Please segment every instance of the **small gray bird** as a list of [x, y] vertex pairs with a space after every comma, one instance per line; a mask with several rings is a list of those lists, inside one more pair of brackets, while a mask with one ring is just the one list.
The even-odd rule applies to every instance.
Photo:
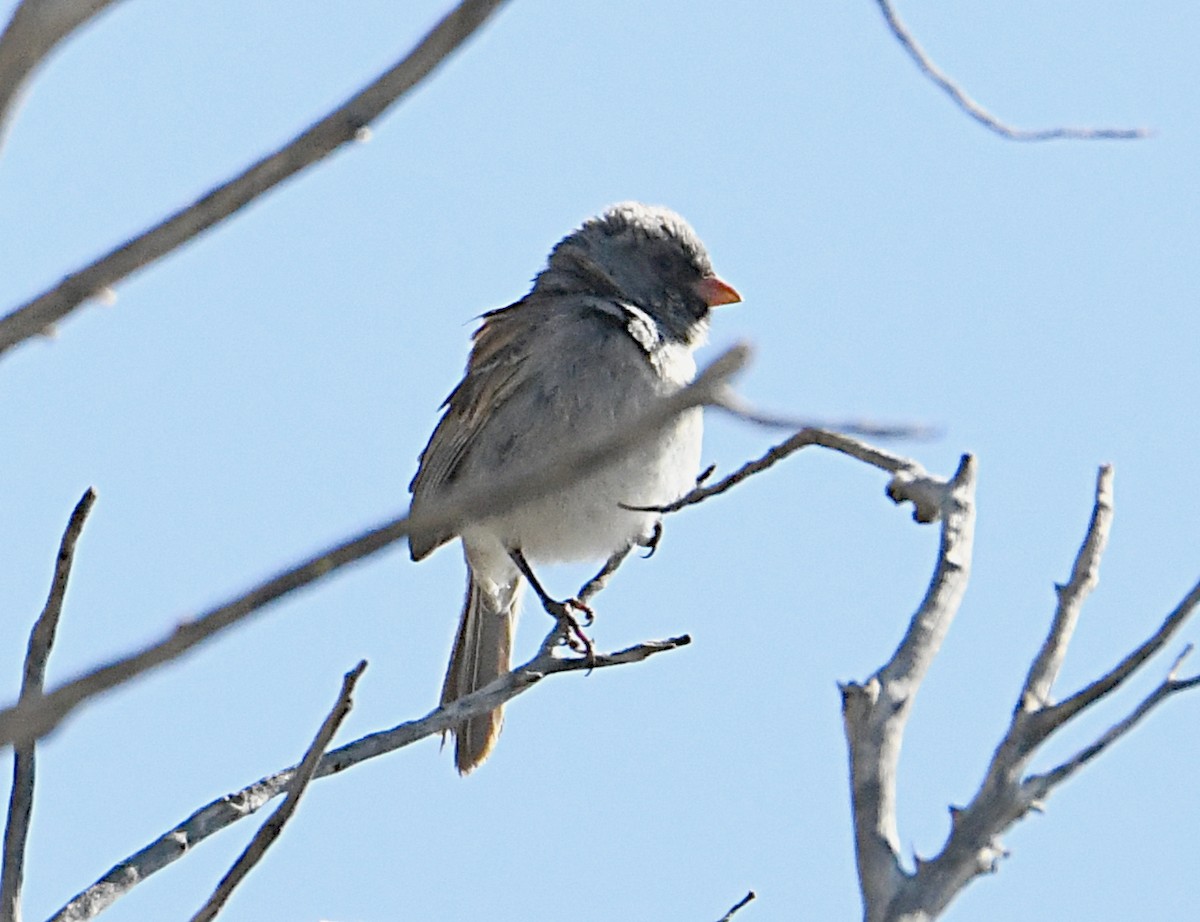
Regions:
[[[693, 352], [706, 338], [711, 307], [741, 301], [738, 292], [715, 275], [705, 248], [689, 225], [673, 211], [632, 202], [615, 205], [558, 242], [525, 298], [483, 316], [463, 378], [444, 403], [444, 413], [420, 459], [419, 469], [411, 484], [413, 515], [434, 506], [460, 489], [474, 489], [540, 465], [629, 425], [654, 401], [685, 386], [696, 374]], [[654, 546], [660, 527], [658, 514], [623, 508], [664, 505], [694, 487], [700, 463], [702, 419], [698, 408], [679, 416], [673, 425], [617, 461], [569, 487], [462, 529], [461, 535], [468, 575], [466, 599], [441, 696], [443, 705], [479, 689], [508, 671], [521, 587], [527, 579], [548, 611], [559, 618], [588, 607], [575, 599], [559, 603], [545, 594], [529, 563], [606, 558], [614, 568], [634, 545]], [[501, 727], [501, 708], [454, 727], [456, 766], [464, 775], [480, 765], [492, 751]], [[457, 535], [432, 529], [410, 535], [410, 556], [418, 561]]]

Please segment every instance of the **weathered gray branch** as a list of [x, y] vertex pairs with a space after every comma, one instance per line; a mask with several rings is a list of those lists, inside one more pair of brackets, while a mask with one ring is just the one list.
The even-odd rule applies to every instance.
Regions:
[[903, 888], [907, 877], [900, 864], [900, 850], [896, 819], [896, 774], [903, 734], [917, 691], [957, 611], [969, 577], [975, 520], [974, 495], [976, 464], [970, 455], [963, 457], [955, 475], [947, 482], [927, 477], [907, 479], [895, 487], [900, 502], [906, 490], [915, 489], [930, 514], [935, 507], [942, 526], [937, 565], [927, 591], [896, 651], [885, 665], [865, 682], [842, 684], [843, 716], [849, 751], [856, 857], [868, 922], [882, 921], [897, 892]]
[[1058, 603], [1050, 631], [1027, 676], [1021, 696], [1021, 706], [1029, 710], [1037, 710], [1050, 704], [1050, 691], [1059, 674], [1084, 601], [1098, 583], [1100, 559], [1107, 545], [1113, 515], [1112, 488], [1113, 469], [1111, 465], [1103, 465], [1097, 474], [1096, 495], [1092, 517], [1067, 583], [1055, 586]]
[[287, 795], [282, 804], [260, 828], [200, 910], [193, 916], [191, 922], [211, 922], [222, 910], [235, 888], [250, 872], [278, 837], [296, 809], [335, 733], [352, 707], [352, 695], [356, 684], [368, 664], [363, 660], [353, 669], [345, 674], [338, 698], [292, 775], [287, 788]]
[[890, 0], [877, 0], [889, 29], [925, 75], [942, 90], [969, 116], [1000, 136], [1017, 141], [1038, 141], [1062, 139], [1079, 140], [1122, 140], [1146, 138], [1151, 132], [1143, 128], [1080, 128], [1064, 127], [1034, 130], [1015, 128], [1001, 121], [969, 96], [957, 83], [941, 71], [915, 39], [895, 11]]
[[351, 141], [413, 87], [424, 79], [488, 19], [505, 0], [463, 0], [424, 37], [412, 52], [333, 111], [279, 149], [148, 230], [127, 241], [85, 267], [69, 274], [58, 284], [0, 318], [0, 354], [30, 338], [43, 333], [90, 298], [201, 234], [288, 178], [324, 158], [339, 147]]
[[[417, 719], [361, 738], [325, 754], [316, 766], [314, 779], [337, 774], [360, 763], [404, 747], [432, 735], [442, 734], [466, 719], [489, 712], [521, 694], [550, 674], [605, 668], [643, 661], [654, 655], [690, 644], [688, 636], [644, 643], [609, 654], [597, 654], [593, 662], [584, 657], [559, 657], [552, 652], [563, 635], [559, 626], [555, 627], [535, 657], [482, 689]], [[174, 862], [207, 837], [252, 814], [287, 789], [297, 771], [294, 766], [268, 776], [236, 792], [209, 803], [144, 848], [115, 865], [106, 875], [80, 893], [54, 915], [49, 922], [82, 922], [93, 918], [147, 877]]]
[[[4, 837], [3, 868], [0, 878], [0, 922], [20, 922], [25, 850], [31, 818], [36, 776], [36, 742], [31, 739], [21, 739], [14, 746], [13, 778]], [[79, 500], [70, 517], [61, 540], [47, 601], [30, 634], [24, 666], [20, 700], [27, 703], [42, 695], [46, 668], [63, 606], [76, 546], [96, 496], [90, 487]]]
[[[856, 834], [867, 922], [928, 922], [939, 917], [959, 893], [977, 876], [993, 871], [1006, 853], [1000, 837], [1031, 810], [1040, 810], [1051, 791], [1127, 733], [1168, 697], [1200, 684], [1200, 677], [1176, 678], [1183, 656], [1178, 657], [1166, 678], [1125, 717], [1097, 739], [1051, 771], [1028, 775], [1029, 763], [1046, 740], [1072, 718], [1117, 688], [1169, 641], [1200, 602], [1199, 582], [1145, 642], [1099, 679], [1059, 704], [1052, 703], [1051, 691], [1078, 620], [1080, 606], [1097, 581], [1099, 564], [1112, 522], [1112, 469], [1106, 465], [1098, 472], [1092, 517], [1067, 583], [1058, 587], [1058, 604], [1046, 638], [1032, 662], [1007, 729], [993, 755], [977, 793], [966, 807], [951, 807], [951, 831], [940, 853], [930, 860], [917, 859], [914, 873], [902, 869], [895, 823], [895, 763], [904, 721], [916, 684], [902, 681], [896, 694], [888, 695], [888, 674], [899, 655], [865, 685], [848, 685], [843, 705], [851, 756]], [[900, 649], [909, 644], [926, 662], [950, 622], [943, 619], [930, 625], [923, 639], [911, 629]]]
[[0, 38], [0, 148], [4, 144], [11, 118], [27, 80], [59, 42], [112, 4], [115, 0], [22, 0], [15, 9]]
[[1030, 776], [1022, 782], [1021, 797], [1032, 809], [1038, 809], [1050, 792], [1140, 723], [1156, 706], [1174, 694], [1200, 685], [1200, 675], [1181, 680], [1176, 675], [1184, 660], [1192, 651], [1193, 646], [1189, 643], [1177, 657], [1164, 680], [1132, 710], [1130, 714], [1109, 729], [1095, 741], [1049, 772]]
[[635, 425], [578, 448], [562, 458], [549, 458], [542, 468], [525, 472], [457, 495], [414, 521], [403, 515], [324, 551], [195, 618], [178, 625], [166, 637], [134, 653], [96, 668], [42, 696], [0, 710], [0, 745], [42, 737], [85, 701], [178, 657], [291, 592], [314, 583], [338, 569], [365, 558], [408, 536], [412, 527], [459, 530], [469, 522], [498, 514], [566, 486], [614, 461], [688, 409], [713, 403], [730, 379], [749, 359], [749, 347], [737, 344], [713, 361], [690, 385], [649, 408]]

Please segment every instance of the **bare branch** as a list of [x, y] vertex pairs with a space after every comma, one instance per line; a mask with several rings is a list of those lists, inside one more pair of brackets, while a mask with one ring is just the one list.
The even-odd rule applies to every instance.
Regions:
[[[20, 922], [25, 850], [31, 818], [36, 775], [36, 743], [32, 740], [18, 740], [14, 748], [13, 778], [4, 837], [3, 870], [0, 876], [0, 922]], [[94, 490], [88, 487], [72, 512], [60, 543], [50, 590], [43, 610], [32, 628], [25, 657], [20, 702], [30, 702], [42, 694], [47, 663], [63, 606], [76, 545], [96, 497]]]
[[1184, 660], [1194, 648], [1189, 643], [1175, 660], [1165, 679], [1128, 715], [1104, 733], [1101, 737], [1049, 772], [1031, 776], [1023, 781], [1021, 788], [1021, 799], [1032, 808], [1038, 807], [1054, 788], [1072, 776], [1076, 771], [1101, 754], [1120, 738], [1133, 729], [1158, 705], [1174, 694], [1200, 685], [1200, 676], [1194, 676], [1187, 679], [1177, 679], [1177, 673]]
[[21, 0], [0, 37], [0, 147], [3, 146], [11, 116], [29, 76], [42, 63], [57, 44], [85, 23], [112, 4], [115, 0]]
[[236, 887], [250, 872], [281, 833], [284, 826], [294, 813], [303, 794], [313, 777], [320, 760], [341, 723], [352, 708], [352, 695], [358, 680], [368, 664], [363, 659], [354, 669], [345, 674], [338, 698], [306, 752], [299, 766], [295, 768], [288, 786], [287, 796], [281, 805], [261, 827], [201, 909], [192, 918], [192, 922], [211, 922], [221, 911]]
[[1176, 633], [1200, 602], [1200, 582], [1198, 582], [1151, 636], [1106, 674], [1060, 703], [1039, 711], [1037, 717], [1040, 732], [1047, 736], [1079, 713], [1119, 687], [1154, 655], [1159, 652]]
[[1101, 679], [1057, 706], [1046, 703], [1077, 620], [1079, 606], [1096, 581], [1098, 565], [1112, 520], [1111, 468], [1105, 466], [1099, 470], [1092, 516], [1068, 583], [1059, 589], [1059, 603], [1047, 638], [1033, 661], [1009, 726], [993, 755], [978, 791], [965, 808], [951, 807], [951, 831], [942, 852], [931, 860], [918, 862], [915, 874], [894, 871], [898, 884], [879, 914], [869, 917], [890, 922], [912, 922], [936, 918], [974, 877], [994, 871], [999, 860], [1007, 855], [999, 837], [1032, 810], [1038, 810], [1051, 791], [1139, 723], [1156, 706], [1171, 695], [1200, 683], [1200, 677], [1183, 680], [1175, 678], [1183, 656], [1177, 659], [1166, 680], [1131, 713], [1093, 743], [1048, 773], [1024, 777], [1030, 761], [1047, 738], [1067, 721], [1117, 687], [1165, 644], [1200, 600], [1200, 584], [1175, 608], [1155, 634]]
[[1113, 502], [1112, 489], [1113, 469], [1110, 464], [1100, 468], [1097, 478], [1092, 516], [1084, 540], [1076, 557], [1070, 578], [1066, 584], [1055, 585], [1058, 603], [1050, 631], [1027, 676], [1020, 699], [1020, 706], [1028, 710], [1039, 710], [1050, 702], [1051, 689], [1060, 671], [1084, 601], [1097, 584], [1099, 577], [1099, 563], [1107, 543], [1113, 517]]
[[891, 31], [926, 76], [941, 89], [969, 116], [1002, 137], [1018, 141], [1038, 141], [1062, 139], [1081, 140], [1128, 140], [1148, 137], [1152, 132], [1144, 128], [1123, 129], [1113, 128], [1078, 128], [1064, 127], [1036, 130], [1014, 128], [1001, 121], [976, 102], [936, 65], [911, 34], [894, 9], [890, 0], [876, 0]]
[[903, 734], [917, 691], [956, 614], [968, 581], [974, 533], [974, 494], [976, 466], [973, 457], [965, 455], [951, 481], [938, 481], [925, 476], [918, 481], [923, 491], [940, 494], [941, 539], [937, 564], [927, 592], [891, 659], [865, 683], [842, 684], [844, 727], [849, 749], [856, 856], [868, 922], [886, 919], [888, 909], [909, 878], [901, 869], [896, 821], [896, 773]]
[[[399, 749], [430, 736], [439, 735], [460, 722], [488, 712], [523, 693], [547, 675], [604, 668], [644, 661], [652, 656], [688, 645], [692, 640], [686, 635], [643, 643], [609, 654], [598, 654], [592, 663], [585, 657], [558, 657], [547, 651], [554, 646], [550, 642], [534, 658], [476, 692], [430, 712], [425, 717], [370, 734], [323, 755], [312, 777], [317, 778], [338, 774], [358, 764]], [[272, 774], [236, 792], [208, 803], [149, 845], [115, 865], [106, 875], [76, 896], [51, 918], [50, 922], [82, 922], [90, 920], [146, 878], [182, 857], [202, 840], [252, 814], [287, 789], [297, 769], [293, 767]], [[547, 639], [561, 638], [560, 628], [556, 624]]]
[[718, 922], [729, 922], [738, 911], [747, 905], [757, 897], [754, 891], [749, 891], [746, 895], [727, 912]]
[[690, 385], [652, 405], [634, 425], [577, 448], [561, 458], [550, 458], [542, 468], [528, 471], [473, 489], [461, 491], [413, 521], [403, 515], [339, 544], [287, 570], [190, 621], [183, 622], [161, 640], [131, 654], [94, 669], [39, 698], [0, 710], [0, 746], [21, 738], [43, 737], [81, 703], [178, 657], [287, 594], [314, 583], [338, 569], [372, 555], [407, 536], [415, 523], [418, 528], [457, 531], [470, 522], [501, 514], [531, 500], [558, 490], [608, 465], [659, 430], [684, 411], [712, 403], [727, 381], [749, 361], [749, 347], [738, 343], [716, 358]]
[[505, 0], [464, 0], [442, 19], [407, 56], [353, 96], [282, 147], [182, 209], [88, 265], [66, 276], [61, 282], [0, 318], [0, 354], [49, 328], [92, 297], [209, 229], [291, 176], [321, 160], [342, 145], [354, 140], [363, 130], [430, 73], [480, 27]]
[[933, 495], [917, 490], [913, 485], [927, 477], [921, 467], [911, 460], [882, 450], [840, 433], [816, 428], [806, 428], [770, 449], [760, 458], [745, 464], [729, 475], [710, 485], [701, 484], [676, 502], [660, 506], [627, 508], [670, 514], [723, 493], [751, 476], [766, 470], [798, 451], [809, 446], [819, 446], [845, 454], [885, 471], [904, 476], [895, 478], [888, 488], [889, 496], [896, 502], [913, 501], [917, 509], [915, 516], [922, 521], [936, 520], [940, 497], [934, 489]]

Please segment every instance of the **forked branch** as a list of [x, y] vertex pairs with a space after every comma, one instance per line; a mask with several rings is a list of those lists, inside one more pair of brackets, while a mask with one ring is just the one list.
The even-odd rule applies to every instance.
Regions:
[[[856, 841], [867, 922], [927, 922], [940, 916], [956, 896], [977, 876], [994, 871], [1006, 853], [1000, 837], [1031, 810], [1040, 810], [1048, 794], [1136, 726], [1155, 707], [1170, 696], [1200, 684], [1200, 677], [1177, 677], [1186, 650], [1176, 660], [1165, 679], [1124, 718], [1069, 759], [1046, 773], [1028, 774], [1029, 763], [1047, 739], [1079, 713], [1119, 687], [1171, 639], [1200, 601], [1200, 584], [1196, 585], [1145, 642], [1099, 679], [1059, 704], [1053, 704], [1051, 691], [1077, 624], [1081, 605], [1098, 580], [1098, 568], [1112, 522], [1112, 468], [1105, 465], [1098, 473], [1092, 517], [1067, 582], [1057, 587], [1058, 603], [1047, 637], [1032, 662], [1009, 725], [995, 751], [977, 793], [966, 807], [951, 807], [951, 831], [941, 853], [929, 860], [917, 859], [915, 872], [902, 867], [896, 826], [895, 769], [904, 722], [922, 674], [954, 614], [952, 605], [935, 606], [926, 625], [919, 612], [893, 660], [866, 683], [844, 687], [844, 713], [850, 750]], [[946, 557], [950, 519], [946, 519], [934, 587], [948, 573]], [[915, 668], [906, 671], [901, 651], [911, 646]], [[946, 600], [958, 605], [952, 592]]]

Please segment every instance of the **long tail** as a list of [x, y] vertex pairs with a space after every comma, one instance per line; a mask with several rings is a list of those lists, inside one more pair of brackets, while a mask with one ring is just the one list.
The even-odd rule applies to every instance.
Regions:
[[[445, 705], [485, 686], [510, 670], [511, 650], [522, 580], [518, 577], [510, 584], [495, 591], [485, 588], [477, 581], [468, 564], [468, 583], [465, 603], [442, 691], [441, 704]], [[461, 723], [451, 730], [455, 740], [455, 763], [460, 774], [467, 774], [484, 762], [496, 743], [502, 724], [502, 707]]]

